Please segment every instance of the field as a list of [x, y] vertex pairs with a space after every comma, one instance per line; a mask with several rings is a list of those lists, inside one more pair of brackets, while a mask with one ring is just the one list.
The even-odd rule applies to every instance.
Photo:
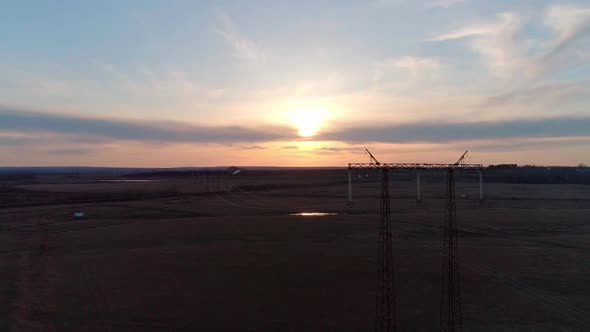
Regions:
[[[346, 206], [347, 192], [346, 171], [329, 172], [298, 171], [254, 172], [231, 176], [189, 176], [185, 178], [152, 178], [144, 182], [107, 182], [95, 179], [4, 184], [0, 197], [6, 198], [1, 206], [0, 331], [366, 331], [374, 329], [380, 187], [376, 174], [354, 174], [353, 207]], [[505, 184], [485, 183], [485, 202], [479, 203], [477, 179], [469, 175], [458, 178], [457, 193], [463, 322], [465, 331], [590, 331], [590, 185]], [[444, 184], [440, 175], [423, 175], [423, 202], [416, 202], [413, 174], [392, 174], [391, 197], [395, 255], [398, 323], [401, 331], [438, 330], [439, 313]], [[329, 212], [337, 215], [310, 217], [292, 215], [299, 212]], [[84, 218], [73, 218], [73, 212], [84, 212]]]

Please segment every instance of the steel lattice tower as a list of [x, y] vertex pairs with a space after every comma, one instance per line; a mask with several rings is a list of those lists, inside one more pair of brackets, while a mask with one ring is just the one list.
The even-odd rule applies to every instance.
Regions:
[[462, 326], [461, 297], [460, 290], [460, 277], [458, 247], [458, 234], [456, 221], [455, 182], [453, 168], [448, 168], [447, 181], [445, 216], [444, 234], [443, 255], [443, 260], [441, 278], [440, 328], [441, 331], [462, 331]]
[[454, 164], [426, 163], [380, 163], [369, 150], [365, 149], [370, 158], [370, 163], [348, 163], [349, 176], [348, 201], [352, 203], [351, 170], [371, 170], [382, 169], [381, 208], [378, 256], [378, 285], [376, 307], [376, 316], [375, 331], [395, 331], [396, 327], [395, 293], [394, 286], [394, 269], [388, 175], [388, 170], [442, 170], [447, 171], [447, 181], [443, 255], [441, 282], [440, 325], [441, 331], [462, 331], [462, 321], [458, 248], [458, 233], [456, 223], [455, 188], [455, 171], [476, 170], [480, 172], [480, 200], [483, 199], [483, 192], [481, 172], [483, 164], [466, 164], [467, 150]]
[[396, 331], [395, 289], [394, 276], [394, 266], [392, 242], [392, 233], [390, 209], [389, 180], [388, 169], [382, 168], [381, 189], [380, 226], [379, 232], [378, 253], [378, 272], [376, 308], [376, 315], [375, 330], [380, 332], [387, 331]]

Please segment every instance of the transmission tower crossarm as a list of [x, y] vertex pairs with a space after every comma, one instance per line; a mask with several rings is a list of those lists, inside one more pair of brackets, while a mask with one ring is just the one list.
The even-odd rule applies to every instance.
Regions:
[[365, 149], [366, 153], [370, 156], [371, 163], [376, 164], [374, 165], [379, 165], [381, 164], [373, 155], [366, 147]]
[[464, 163], [464, 159], [467, 157], [468, 151], [467, 149], [462, 155], [454, 164], [456, 166], [465, 164]]
[[478, 170], [483, 169], [483, 164], [444, 164], [422, 163], [382, 163], [378, 164], [374, 163], [349, 163], [348, 166], [349, 169], [386, 169], [409, 170], [446, 170], [452, 168], [456, 169], [469, 170]]

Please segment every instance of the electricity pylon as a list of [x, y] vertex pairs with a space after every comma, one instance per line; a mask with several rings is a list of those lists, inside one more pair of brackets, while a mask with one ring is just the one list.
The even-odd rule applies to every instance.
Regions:
[[[412, 170], [447, 171], [447, 181], [443, 254], [443, 261], [441, 287], [440, 322], [441, 331], [457, 331], [462, 329], [462, 320], [459, 272], [459, 265], [456, 218], [455, 193], [455, 171], [476, 170], [481, 172], [483, 165], [479, 164], [466, 164], [464, 161], [467, 155], [467, 151], [453, 164], [413, 163], [380, 163], [367, 149], [366, 151], [370, 158], [369, 163], [349, 163], [349, 202], [351, 202], [351, 170], [381, 170], [382, 174], [381, 191], [381, 208], [378, 253], [378, 283], [375, 331], [396, 331], [396, 321], [394, 277], [394, 268], [392, 240], [388, 170]], [[482, 194], [480, 176], [480, 196]]]

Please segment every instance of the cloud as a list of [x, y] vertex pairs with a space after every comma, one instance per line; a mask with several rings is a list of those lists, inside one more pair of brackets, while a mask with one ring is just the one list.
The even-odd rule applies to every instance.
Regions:
[[314, 149], [314, 152], [319, 152], [317, 153], [326, 152], [342, 152], [353, 151], [357, 151], [361, 148], [357, 147], [350, 147], [332, 146], [325, 146], [327, 147], [322, 147]]
[[438, 8], [442, 8], [447, 9], [457, 5], [463, 4], [468, 2], [468, 0], [439, 0], [435, 1], [432, 1], [426, 5], [426, 7], [431, 9]]
[[[267, 127], [255, 129], [237, 126], [209, 127], [170, 122], [134, 122], [125, 120], [88, 118], [0, 108], [0, 131], [20, 134], [3, 135], [4, 138], [13, 137], [5, 145], [21, 145], [29, 143], [33, 138], [46, 137], [45, 142], [50, 142], [53, 133], [59, 143], [70, 142], [77, 143], [86, 141], [93, 145], [92, 139], [99, 138], [98, 145], [110, 141], [133, 141], [149, 143], [243, 143], [250, 142], [293, 141], [299, 139], [295, 129], [282, 127]], [[444, 143], [488, 139], [570, 137], [587, 135], [590, 127], [590, 117], [563, 117], [559, 118], [516, 120], [497, 122], [465, 122], [445, 123], [423, 122], [370, 126], [353, 126], [322, 133], [313, 138], [317, 141], [326, 141], [356, 143], [378, 142], [387, 143]], [[327, 146], [316, 149], [316, 151], [333, 152], [347, 151], [348, 147]], [[265, 148], [260, 145], [241, 145], [236, 149], [247, 150], [260, 150]], [[282, 150], [298, 150], [296, 145], [282, 146]], [[28, 137], [24, 141], [18, 137]]]
[[554, 46], [544, 56], [545, 60], [556, 55], [577, 39], [590, 32], [590, 6], [583, 7], [579, 6], [563, 5], [554, 5], [549, 7], [548, 7], [545, 13], [545, 23], [555, 31], [558, 35], [558, 39]]
[[223, 37], [230, 47], [232, 47], [238, 57], [245, 60], [258, 61], [266, 61], [266, 56], [265, 54], [258, 45], [243, 35], [236, 27], [230, 16], [224, 13], [220, 13], [218, 16], [220, 27], [215, 31]]
[[62, 155], [74, 155], [87, 154], [93, 151], [93, 149], [87, 148], [65, 148], [63, 149], [53, 149], [47, 150], [47, 153], [51, 154]]
[[[459, 28], [443, 34], [437, 35], [429, 39], [431, 41], [445, 41], [464, 38], [469, 37], [486, 35], [496, 33], [498, 28], [500, 24], [496, 22], [482, 22], [474, 24]], [[511, 14], [504, 14], [500, 16], [500, 20], [507, 21], [511, 19]]]
[[388, 68], [401, 68], [409, 70], [413, 75], [415, 75], [423, 71], [437, 70], [442, 66], [440, 61], [436, 58], [427, 57], [411, 56], [402, 56], [404, 57], [392, 58], [384, 60], [378, 64], [379, 67]]
[[261, 146], [255, 145], [251, 145], [249, 146], [242, 146], [234, 148], [234, 150], [263, 150], [267, 148]]
[[400, 57], [393, 57], [382, 60], [375, 65], [373, 76], [373, 84], [376, 89], [385, 81], [387, 81], [388, 74], [392, 73], [397, 69], [401, 69], [407, 71], [412, 81], [416, 82], [416, 81], [427, 78], [430, 74], [439, 70], [442, 66], [442, 64], [438, 58], [431, 57], [409, 56], [404, 56]]
[[28, 145], [37, 143], [41, 143], [44, 141], [41, 139], [32, 137], [12, 136], [3, 135], [1, 136], [0, 137], [0, 146], [15, 146]]
[[373, 0], [372, 5], [382, 6], [401, 5], [405, 4], [405, 1], [403, 0]]
[[39, 76], [35, 76], [26, 81], [26, 85], [27, 89], [28, 89], [36, 94], [44, 96], [70, 96], [77, 90], [71, 84], [65, 81], [57, 79], [50, 78]]
[[191, 98], [216, 99], [222, 97], [227, 93], [227, 89], [216, 88], [207, 86], [202, 82], [191, 77], [191, 73], [181, 68], [175, 67], [169, 67], [163, 70], [155, 68], [142, 68], [140, 71], [129, 74], [110, 64], [102, 64], [101, 62], [100, 66], [103, 71], [116, 78], [115, 84], [118, 91], [124, 90], [128, 94], [143, 96], [147, 98], [154, 98], [161, 97], [178, 99]]
[[530, 37], [526, 40], [522, 40], [519, 36], [523, 35], [525, 25], [531, 23], [531, 17], [525, 16], [510, 12], [498, 14], [495, 20], [476, 22], [433, 37], [429, 40], [439, 42], [468, 38], [472, 50], [483, 57], [492, 74], [502, 78], [516, 78], [530, 81], [535, 80], [556, 67], [555, 59], [575, 41], [590, 32], [590, 6], [553, 5], [546, 8], [542, 17], [537, 17], [556, 34], [556, 38], [552, 40]]
[[343, 148], [337, 147], [320, 147], [322, 148], [318, 148], [314, 149], [314, 151], [323, 152], [340, 152], [344, 150]]
[[498, 15], [494, 21], [488, 22], [481, 22], [459, 28], [454, 30], [434, 37], [429, 40], [434, 41], [446, 41], [465, 38], [470, 38], [470, 44], [473, 51], [480, 54], [486, 60], [486, 64], [494, 75], [505, 77], [511, 76], [516, 72], [522, 73], [531, 71], [527, 68], [531, 65], [526, 63], [523, 58], [523, 51], [521, 47], [522, 43], [517, 40], [518, 33], [522, 28], [526, 20], [523, 16], [513, 13], [503, 13]]
[[546, 149], [568, 147], [586, 147], [590, 146], [590, 137], [571, 137], [573, 138], [559, 139], [545, 139], [541, 138], [537, 139], [515, 140], [510, 140], [506, 142], [493, 143], [487, 142], [474, 144], [470, 146], [471, 149], [475, 149], [478, 151], [500, 152], [515, 151], [524, 151], [536, 149]]
[[296, 137], [295, 129], [272, 127], [255, 129], [238, 126], [200, 126], [171, 122], [159, 122], [133, 121], [114, 119], [87, 118], [60, 114], [52, 114], [32, 111], [0, 108], [0, 130], [27, 132], [49, 132], [74, 136], [81, 139], [94, 138], [106, 138], [114, 140], [128, 140], [158, 142], [222, 142], [220, 143], [271, 141]]
[[551, 83], [532, 86], [514, 90], [487, 98], [482, 105], [488, 107], [502, 106], [508, 104], [520, 104], [529, 106], [535, 104], [544, 106], [553, 105], [563, 105], [570, 102], [588, 101], [590, 97], [590, 82], [569, 82], [567, 83]]
[[440, 123], [413, 123], [383, 126], [350, 127], [319, 135], [318, 140], [335, 141], [342, 141], [356, 143], [376, 142], [389, 143], [440, 143], [499, 138], [567, 137], [587, 135], [590, 127], [590, 117], [568, 117], [564, 118], [554, 118], [526, 120], [516, 120], [500, 122]]

